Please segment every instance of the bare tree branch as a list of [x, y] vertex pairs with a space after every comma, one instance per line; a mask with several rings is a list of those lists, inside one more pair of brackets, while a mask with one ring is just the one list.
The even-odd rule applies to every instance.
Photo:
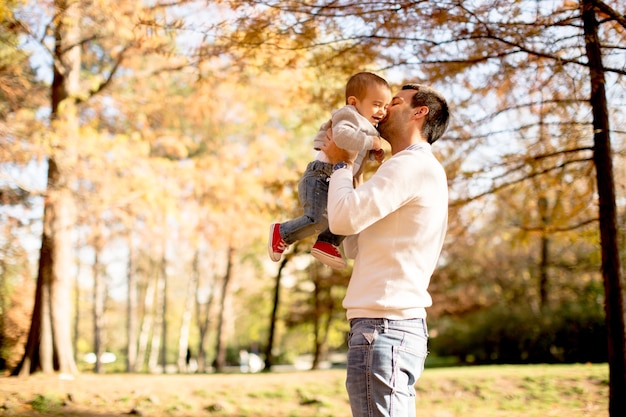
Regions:
[[624, 13], [620, 13], [615, 10], [607, 4], [602, 1], [598, 0], [592, 0], [594, 6], [604, 13], [610, 16], [610, 20], [614, 20], [618, 22], [622, 26], [626, 29], [626, 18]]

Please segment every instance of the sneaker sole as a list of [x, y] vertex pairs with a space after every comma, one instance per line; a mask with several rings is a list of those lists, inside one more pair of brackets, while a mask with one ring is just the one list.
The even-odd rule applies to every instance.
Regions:
[[282, 254], [283, 253], [277, 254], [273, 251], [272, 245], [274, 230], [275, 224], [270, 225], [270, 233], [268, 243], [268, 253], [271, 260], [275, 262], [279, 262], [281, 260]]
[[314, 248], [311, 251], [311, 255], [318, 260], [324, 264], [334, 269], [344, 269], [347, 265], [343, 259], [339, 259], [335, 257], [330, 256], [324, 252]]

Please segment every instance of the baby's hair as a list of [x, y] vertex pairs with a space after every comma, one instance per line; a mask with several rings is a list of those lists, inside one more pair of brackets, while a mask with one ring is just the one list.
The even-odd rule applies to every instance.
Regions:
[[378, 75], [368, 72], [361, 72], [351, 76], [346, 85], [346, 90], [345, 92], [346, 104], [349, 97], [353, 96], [360, 100], [364, 99], [368, 89], [374, 86], [380, 86], [391, 90], [391, 89], [387, 81]]

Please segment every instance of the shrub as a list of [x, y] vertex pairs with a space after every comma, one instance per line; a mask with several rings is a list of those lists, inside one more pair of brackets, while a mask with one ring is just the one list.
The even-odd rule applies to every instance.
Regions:
[[601, 306], [589, 306], [569, 304], [564, 304], [538, 313], [526, 308], [500, 305], [456, 320], [446, 319], [433, 324], [432, 328], [437, 328], [438, 336], [430, 339], [430, 351], [433, 356], [453, 356], [463, 363], [489, 364], [548, 363], [607, 362], [607, 333]]

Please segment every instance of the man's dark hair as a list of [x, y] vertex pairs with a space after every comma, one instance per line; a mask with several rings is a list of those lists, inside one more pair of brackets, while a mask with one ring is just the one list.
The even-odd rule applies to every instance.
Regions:
[[417, 90], [416, 94], [413, 95], [411, 103], [412, 108], [420, 106], [425, 106], [429, 108], [429, 112], [427, 116], [424, 124], [422, 133], [427, 140], [431, 144], [440, 138], [447, 128], [449, 121], [449, 110], [448, 105], [444, 97], [438, 92], [432, 88], [421, 84], [406, 84], [402, 86], [402, 90]]

